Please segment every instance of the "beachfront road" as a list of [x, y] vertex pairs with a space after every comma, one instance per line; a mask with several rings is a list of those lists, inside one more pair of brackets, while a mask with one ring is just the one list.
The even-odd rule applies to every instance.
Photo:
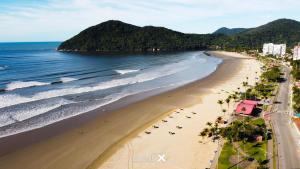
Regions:
[[299, 142], [300, 138], [293, 125], [291, 121], [291, 117], [289, 113], [290, 111], [290, 83], [290, 68], [283, 66], [283, 69], [285, 81], [280, 84], [278, 93], [277, 98], [277, 102], [274, 107], [274, 111], [271, 118], [277, 142], [278, 150], [278, 165], [280, 169], [300, 169], [300, 147]]

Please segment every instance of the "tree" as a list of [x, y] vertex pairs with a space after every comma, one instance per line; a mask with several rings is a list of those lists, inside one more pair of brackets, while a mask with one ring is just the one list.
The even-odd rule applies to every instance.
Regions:
[[224, 102], [223, 100], [218, 100], [217, 104], [218, 103], [220, 106], [222, 111], [222, 106]]
[[212, 123], [211, 122], [207, 122], [206, 125], [210, 127], [212, 126]]
[[206, 132], [208, 131], [203, 130], [200, 134], [200, 135], [202, 138], [203, 140], [205, 136], [206, 137], [208, 133]]
[[235, 102], [237, 98], [237, 95], [235, 94], [233, 94], [232, 97], [234, 100]]
[[247, 99], [247, 94], [246, 96], [247, 90], [248, 82], [243, 82], [243, 86], [245, 90], [245, 98], [243, 99]]
[[220, 123], [223, 119], [220, 115], [217, 119], [217, 122]]
[[231, 96], [229, 97], [224, 101], [227, 103], [228, 111], [229, 109], [230, 102], [231, 100]]
[[222, 109], [222, 111], [224, 114], [225, 117], [226, 110], [227, 109]]

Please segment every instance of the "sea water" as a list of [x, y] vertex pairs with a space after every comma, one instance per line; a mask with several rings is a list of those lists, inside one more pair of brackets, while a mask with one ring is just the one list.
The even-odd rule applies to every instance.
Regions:
[[119, 100], [124, 97], [162, 88], [172, 88], [180, 86], [205, 77], [214, 72], [222, 60], [218, 58], [207, 56], [202, 51], [155, 54], [83, 54], [58, 52], [56, 49], [60, 43], [58, 42], [40, 42], [36, 43], [0, 43], [0, 138], [11, 135], [45, 126], [61, 120], [82, 114]]

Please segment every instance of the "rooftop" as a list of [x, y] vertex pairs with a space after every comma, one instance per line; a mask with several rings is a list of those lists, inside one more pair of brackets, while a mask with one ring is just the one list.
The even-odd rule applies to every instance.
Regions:
[[251, 115], [253, 111], [256, 106], [256, 104], [248, 104], [243, 102], [245, 101], [241, 102], [237, 105], [235, 112], [239, 114], [250, 115]]

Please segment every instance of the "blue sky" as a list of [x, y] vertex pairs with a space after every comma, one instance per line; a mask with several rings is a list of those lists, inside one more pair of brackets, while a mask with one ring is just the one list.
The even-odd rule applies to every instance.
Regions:
[[281, 18], [288, 18], [300, 21], [300, 0], [201, 0], [104, 0], [0, 0], [0, 42], [37, 41], [62, 41], [67, 39], [78, 33], [82, 30], [88, 27], [110, 19], [119, 20], [140, 26], [150, 25], [167, 27], [171, 29], [187, 33], [210, 33], [219, 28], [224, 26], [232, 28], [235, 27], [253, 27], [261, 25], [273, 20]]

